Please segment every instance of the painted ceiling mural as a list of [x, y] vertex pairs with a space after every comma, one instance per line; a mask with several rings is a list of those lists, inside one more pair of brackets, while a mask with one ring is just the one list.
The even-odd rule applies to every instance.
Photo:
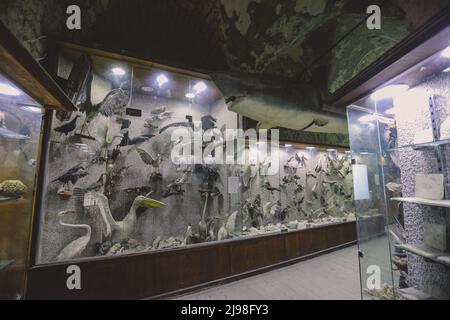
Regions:
[[[31, 51], [36, 58], [45, 58], [45, 35], [89, 45], [96, 45], [119, 50], [124, 48], [141, 56], [164, 63], [194, 68], [204, 71], [230, 70], [273, 75], [280, 75], [313, 82], [325, 93], [334, 92], [403, 38], [416, 29], [450, 2], [449, 0], [378, 0], [214, 0], [204, 1], [156, 0], [152, 1], [140, 0], [121, 1], [117, 0], [81, 0], [75, 1], [39, 0], [0, 0], [0, 17]], [[65, 30], [65, 6], [78, 3], [82, 10], [82, 30], [77, 32]], [[366, 15], [366, 8], [372, 4], [380, 4], [382, 16], [382, 30], [368, 30], [364, 24], [354, 29]]]

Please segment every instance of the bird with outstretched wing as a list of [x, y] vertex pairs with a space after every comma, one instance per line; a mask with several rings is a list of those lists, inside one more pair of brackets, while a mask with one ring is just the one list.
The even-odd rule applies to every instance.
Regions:
[[159, 154], [155, 157], [154, 157], [143, 149], [136, 147], [136, 150], [139, 155], [141, 159], [146, 165], [151, 166], [150, 178], [151, 177], [160, 176], [159, 169], [159, 167], [162, 162], [163, 158], [161, 154]]

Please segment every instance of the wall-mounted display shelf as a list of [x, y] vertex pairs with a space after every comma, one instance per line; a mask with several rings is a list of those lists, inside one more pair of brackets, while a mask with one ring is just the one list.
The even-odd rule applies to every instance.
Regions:
[[402, 202], [413, 203], [423, 205], [433, 206], [450, 208], [450, 200], [433, 200], [415, 197], [395, 197], [390, 199], [392, 201], [397, 201]]
[[422, 244], [418, 245], [410, 244], [400, 244], [398, 245], [394, 245], [398, 248], [424, 258], [433, 262], [439, 263], [446, 266], [450, 266], [450, 252], [443, 252], [429, 247]]

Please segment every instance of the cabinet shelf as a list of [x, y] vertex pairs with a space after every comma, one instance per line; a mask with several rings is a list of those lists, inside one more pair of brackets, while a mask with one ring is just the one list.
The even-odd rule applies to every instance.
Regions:
[[450, 208], [450, 200], [433, 200], [415, 197], [394, 197], [389, 200], [393, 201], [397, 201], [402, 202], [413, 203], [423, 205], [433, 206], [442, 207], [446, 207]]
[[388, 152], [410, 149], [419, 150], [430, 148], [432, 148], [443, 145], [447, 145], [450, 144], [450, 139], [443, 139], [445, 140], [441, 140], [423, 143], [417, 144], [411, 144], [387, 149]]
[[398, 248], [404, 250], [415, 255], [420, 256], [424, 258], [433, 262], [438, 263], [450, 267], [450, 252], [443, 252], [429, 247], [422, 244], [421, 245], [407, 244], [399, 244], [394, 246]]

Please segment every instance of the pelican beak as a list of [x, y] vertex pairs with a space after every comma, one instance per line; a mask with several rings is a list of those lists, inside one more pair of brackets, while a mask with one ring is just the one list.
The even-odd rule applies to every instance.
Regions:
[[145, 199], [142, 203], [142, 206], [145, 207], [156, 208], [165, 206], [166, 205], [162, 202], [149, 198], [145, 197]]

